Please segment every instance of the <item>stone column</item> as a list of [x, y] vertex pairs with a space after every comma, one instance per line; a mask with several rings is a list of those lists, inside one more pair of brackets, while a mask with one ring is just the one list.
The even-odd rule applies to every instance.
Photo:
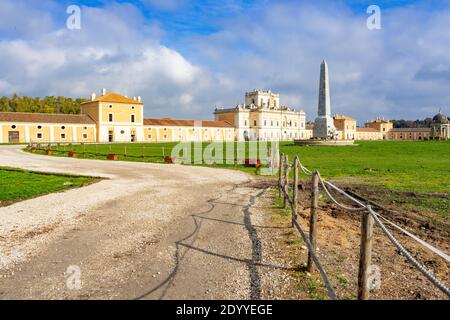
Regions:
[[336, 131], [333, 120], [331, 116], [331, 103], [330, 92], [329, 79], [328, 66], [325, 60], [321, 64], [320, 72], [319, 95], [318, 112], [318, 116], [315, 121], [315, 124], [313, 132], [313, 138], [328, 139], [332, 138], [331, 134]]

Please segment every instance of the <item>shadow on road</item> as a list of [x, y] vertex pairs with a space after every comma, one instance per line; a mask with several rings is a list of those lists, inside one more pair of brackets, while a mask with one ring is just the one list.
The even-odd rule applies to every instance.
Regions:
[[[262, 246], [258, 234], [257, 228], [274, 228], [267, 226], [257, 226], [252, 224], [251, 219], [251, 210], [256, 201], [267, 189], [263, 189], [257, 195], [251, 195], [248, 205], [243, 206], [243, 223], [223, 220], [205, 216], [214, 210], [217, 204], [224, 204], [218, 201], [223, 195], [223, 194], [216, 198], [209, 199], [207, 202], [210, 206], [209, 210], [191, 215], [194, 222], [194, 230], [187, 236], [175, 242], [176, 251], [175, 254], [175, 265], [173, 269], [165, 279], [152, 289], [134, 299], [143, 299], [154, 293], [158, 290], [164, 287], [162, 292], [158, 299], [160, 300], [164, 298], [169, 288], [175, 279], [179, 270], [181, 262], [190, 250], [236, 262], [244, 263], [249, 273], [250, 287], [250, 300], [261, 300], [261, 279], [257, 268], [264, 267], [272, 269], [293, 270], [293, 268], [282, 266], [261, 263], [262, 255]], [[244, 226], [251, 242], [251, 259], [243, 259], [225, 255], [196, 247], [194, 243], [197, 239], [203, 220], [215, 221], [221, 223], [227, 223]], [[226, 191], [226, 194], [232, 193], [239, 185], [235, 185], [231, 190]]]

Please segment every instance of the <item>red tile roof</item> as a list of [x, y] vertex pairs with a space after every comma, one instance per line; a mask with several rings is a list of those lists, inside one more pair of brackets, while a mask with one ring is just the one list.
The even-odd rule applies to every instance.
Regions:
[[96, 99], [81, 103], [84, 104], [95, 102], [106, 102], [121, 103], [134, 104], [139, 105], [143, 105], [143, 103], [113, 92], [109, 92], [102, 96], [97, 97]]
[[225, 121], [220, 121], [198, 120], [177, 120], [168, 118], [156, 119], [150, 118], [146, 118], [148, 119], [144, 119], [144, 125], [149, 126], [179, 126], [194, 127], [194, 123], [201, 124], [202, 127], [213, 127], [234, 128], [231, 124]]
[[0, 112], [0, 122], [18, 122], [41, 123], [47, 123], [70, 124], [68, 123], [77, 124], [95, 124], [95, 121], [87, 115], [60, 114], [40, 113], [34, 113], [12, 112]]

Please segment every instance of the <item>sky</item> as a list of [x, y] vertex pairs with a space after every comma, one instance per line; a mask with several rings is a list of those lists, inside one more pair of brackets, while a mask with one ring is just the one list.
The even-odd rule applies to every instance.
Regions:
[[[146, 117], [169, 117], [183, 119], [212, 119], [214, 107], [231, 107], [244, 102], [244, 93], [253, 89], [271, 90], [280, 94], [281, 104], [307, 112], [307, 120], [313, 121], [317, 112], [320, 62], [325, 58], [329, 65], [333, 114], [343, 114], [356, 118], [360, 124], [377, 117], [389, 119], [423, 119], [435, 115], [439, 109], [450, 115], [450, 1], [424, 0], [371, 1], [289, 0], [128, 0], [58, 0], [0, 0], [0, 96], [13, 94], [37, 96], [58, 95], [89, 98], [92, 92], [100, 93], [102, 88], [129, 96], [142, 96]], [[366, 22], [370, 15], [366, 9], [373, 3], [381, 8], [381, 30], [369, 30]], [[71, 5], [80, 6], [80, 29], [67, 29], [67, 8]]]

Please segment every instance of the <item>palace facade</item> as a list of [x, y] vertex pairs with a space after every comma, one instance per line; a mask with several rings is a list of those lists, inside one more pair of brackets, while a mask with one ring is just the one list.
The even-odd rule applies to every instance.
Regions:
[[93, 93], [90, 100], [81, 104], [81, 115], [51, 114], [8, 112], [0, 112], [0, 143], [89, 143], [98, 142], [102, 143], [115, 142], [163, 142], [186, 141], [235, 141], [235, 130], [231, 123], [223, 121], [194, 120], [152, 119], [144, 117], [144, 105], [140, 97], [129, 98], [113, 92], [108, 93], [103, 89], [102, 95], [98, 97]]
[[214, 113], [216, 121], [223, 121], [232, 124], [235, 129], [235, 139], [238, 141], [245, 141], [252, 140], [263, 141], [280, 140], [285, 141], [297, 139], [307, 139], [306, 122], [306, 115], [304, 111], [297, 111], [291, 108], [280, 105], [279, 95], [268, 91], [254, 90], [245, 94], [245, 103], [232, 108], [216, 108]]
[[[94, 92], [90, 100], [81, 104], [81, 115], [8, 112], [0, 112], [0, 143], [84, 143], [147, 142], [151, 143], [166, 142], [210, 141], [286, 141], [312, 139], [314, 124], [306, 122], [306, 112], [280, 105], [280, 95], [269, 91], [254, 90], [245, 94], [245, 103], [231, 108], [216, 108], [214, 112], [215, 120], [177, 120], [168, 118], [158, 119], [144, 117], [144, 104], [139, 96], [132, 98], [104, 90], [98, 98]], [[415, 140], [450, 139], [450, 123], [447, 117], [440, 112], [433, 119], [432, 128], [409, 128], [401, 129], [393, 128], [393, 123], [380, 118], [366, 122], [364, 128], [357, 127], [356, 119], [343, 115], [335, 115], [333, 119], [337, 134], [337, 139], [348, 140]]]

